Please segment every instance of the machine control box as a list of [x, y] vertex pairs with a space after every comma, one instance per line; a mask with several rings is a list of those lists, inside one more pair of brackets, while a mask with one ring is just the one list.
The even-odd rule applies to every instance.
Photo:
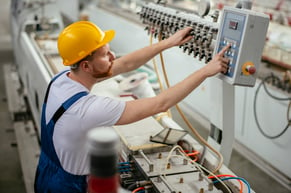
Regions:
[[241, 9], [230, 7], [225, 7], [221, 16], [220, 25], [218, 33], [216, 46], [213, 54], [218, 53], [225, 45], [231, 44], [230, 49], [225, 53], [225, 57], [230, 59], [228, 71], [224, 74], [219, 74], [218, 77], [223, 80], [230, 84], [234, 85], [249, 86], [254, 86], [256, 80], [257, 74], [261, 61], [261, 57], [264, 46], [265, 45], [266, 35], [269, 23], [269, 18], [266, 14], [255, 12], [251, 10], [245, 9]]

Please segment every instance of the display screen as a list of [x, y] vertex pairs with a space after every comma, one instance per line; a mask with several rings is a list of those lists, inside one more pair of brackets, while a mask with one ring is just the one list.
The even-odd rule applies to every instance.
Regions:
[[229, 23], [229, 29], [237, 30], [238, 22], [236, 21], [230, 20]]

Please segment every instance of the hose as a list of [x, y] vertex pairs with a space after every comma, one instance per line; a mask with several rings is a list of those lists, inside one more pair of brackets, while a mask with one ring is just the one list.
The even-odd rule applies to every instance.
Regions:
[[[291, 106], [291, 99], [290, 97], [284, 98], [282, 98], [272, 95], [265, 85], [265, 81], [266, 82], [270, 79], [277, 81], [280, 79], [271, 74], [263, 79], [257, 88], [255, 93], [254, 98], [253, 108], [255, 121], [258, 128], [262, 135], [269, 139], [275, 139], [281, 137], [288, 129], [291, 123], [291, 121], [289, 117], [289, 114]], [[262, 128], [259, 122], [257, 112], [257, 102], [258, 94], [262, 85], [263, 85], [265, 92], [272, 98], [276, 100], [283, 101], [288, 100], [290, 101], [288, 106], [287, 113], [287, 120], [288, 122], [284, 129], [279, 133], [273, 136], [266, 133]]]

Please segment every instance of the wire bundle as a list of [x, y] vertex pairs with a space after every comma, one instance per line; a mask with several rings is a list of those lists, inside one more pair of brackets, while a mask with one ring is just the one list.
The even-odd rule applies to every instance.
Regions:
[[[183, 159], [187, 159], [190, 163], [194, 164], [201, 173], [205, 173], [202, 171], [204, 171], [211, 175], [207, 178], [211, 179], [215, 179], [217, 180], [213, 181], [214, 184], [220, 182], [226, 189], [229, 193], [233, 193], [232, 192], [229, 188], [229, 187], [222, 181], [235, 179], [239, 181], [240, 185], [240, 193], [243, 193], [243, 186], [242, 182], [246, 184], [248, 192], [249, 193], [251, 192], [251, 188], [249, 183], [243, 178], [232, 175], [226, 174], [215, 175], [210, 171], [201, 165], [194, 161], [190, 158], [189, 157], [180, 146], [177, 145], [173, 147], [169, 153], [166, 160], [165, 167], [166, 168], [168, 164], [171, 157], [180, 157]], [[174, 150], [179, 150], [177, 151], [181, 154], [179, 155], [173, 155]], [[164, 176], [166, 175], [164, 174], [163, 174]]]

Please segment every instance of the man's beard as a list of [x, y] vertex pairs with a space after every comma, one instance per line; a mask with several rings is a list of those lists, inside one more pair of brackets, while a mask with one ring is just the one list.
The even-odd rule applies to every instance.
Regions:
[[107, 72], [101, 73], [94, 73], [91, 75], [95, 78], [99, 78], [97, 79], [101, 78], [104, 78], [112, 76], [113, 72], [112, 71], [112, 66], [114, 65], [112, 65], [108, 68]]

